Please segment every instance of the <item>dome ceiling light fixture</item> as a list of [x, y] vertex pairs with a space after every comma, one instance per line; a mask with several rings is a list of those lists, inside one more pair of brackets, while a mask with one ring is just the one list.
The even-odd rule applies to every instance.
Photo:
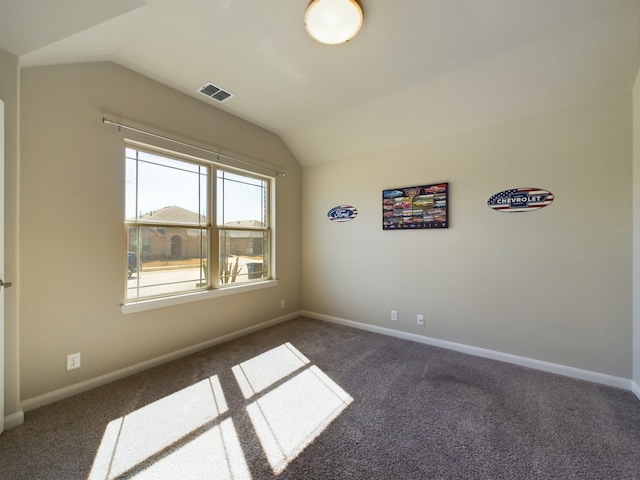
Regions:
[[361, 8], [356, 0], [313, 0], [308, 6], [304, 16], [304, 22], [306, 30], [311, 37], [321, 43], [332, 45], [344, 43], [352, 39], [359, 31], [362, 26], [363, 20], [363, 13]]

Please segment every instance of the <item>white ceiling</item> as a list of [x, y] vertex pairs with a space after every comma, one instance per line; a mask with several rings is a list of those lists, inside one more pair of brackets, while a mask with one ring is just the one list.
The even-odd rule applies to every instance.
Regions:
[[[302, 165], [333, 161], [375, 150], [575, 104], [630, 89], [640, 68], [640, 0], [360, 0], [365, 16], [362, 32], [349, 43], [335, 46], [320, 45], [307, 37], [302, 19], [309, 0], [14, 0], [1, 0], [0, 5], [0, 48], [19, 56], [22, 67], [103, 60], [115, 62], [261, 126], [281, 136]], [[208, 80], [236, 95], [221, 105], [195, 91]]]

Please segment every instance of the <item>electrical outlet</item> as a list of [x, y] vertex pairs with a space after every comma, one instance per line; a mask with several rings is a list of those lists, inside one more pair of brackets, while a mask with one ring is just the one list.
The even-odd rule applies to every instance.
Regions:
[[422, 326], [424, 326], [424, 315], [422, 314], [418, 314], [417, 317], [417, 325]]
[[69, 371], [75, 369], [80, 368], [81, 362], [81, 354], [79, 353], [74, 353], [76, 354], [71, 354], [67, 355], [67, 371]]
[[392, 310], [391, 313], [391, 318], [390, 316], [391, 321], [398, 321], [398, 312], [394, 310]]
[[281, 309], [285, 309], [286, 307], [286, 299], [281, 299], [281, 302], [280, 303]]

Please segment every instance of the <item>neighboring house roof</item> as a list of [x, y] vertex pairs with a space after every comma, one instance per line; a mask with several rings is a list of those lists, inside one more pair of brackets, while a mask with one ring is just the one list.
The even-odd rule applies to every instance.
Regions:
[[263, 223], [257, 220], [243, 220], [241, 221], [234, 221], [225, 223], [225, 226], [232, 226], [261, 228], [265, 226], [264, 225]]
[[[195, 212], [174, 205], [151, 211], [141, 215], [138, 220], [145, 221], [164, 222], [169, 223], [198, 224], [199, 219], [201, 224], [206, 224], [206, 217]], [[235, 226], [243, 228], [259, 228], [265, 225], [257, 220], [243, 220], [239, 221], [226, 222], [225, 226]], [[251, 237], [261, 237], [261, 232], [242, 231], [233, 231], [229, 234], [234, 238]]]
[[139, 220], [144, 221], [149, 221], [173, 223], [198, 224], [198, 223], [202, 224], [206, 223], [206, 219], [204, 216], [192, 211], [173, 205], [174, 206], [169, 206], [142, 214]]
[[[233, 238], [262, 238], [262, 231], [242, 230], [229, 230], [229, 236]], [[256, 228], [264, 227], [263, 223], [257, 220], [244, 220], [242, 221], [237, 221], [229, 222], [225, 223], [225, 226], [234, 226], [243, 227]]]

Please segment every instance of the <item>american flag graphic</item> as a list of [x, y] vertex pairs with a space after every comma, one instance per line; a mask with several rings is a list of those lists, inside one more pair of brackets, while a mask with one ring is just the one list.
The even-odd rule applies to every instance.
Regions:
[[487, 203], [490, 208], [500, 211], [516, 212], [529, 211], [544, 207], [552, 202], [554, 198], [552, 192], [537, 188], [517, 188], [500, 192], [490, 197]]

